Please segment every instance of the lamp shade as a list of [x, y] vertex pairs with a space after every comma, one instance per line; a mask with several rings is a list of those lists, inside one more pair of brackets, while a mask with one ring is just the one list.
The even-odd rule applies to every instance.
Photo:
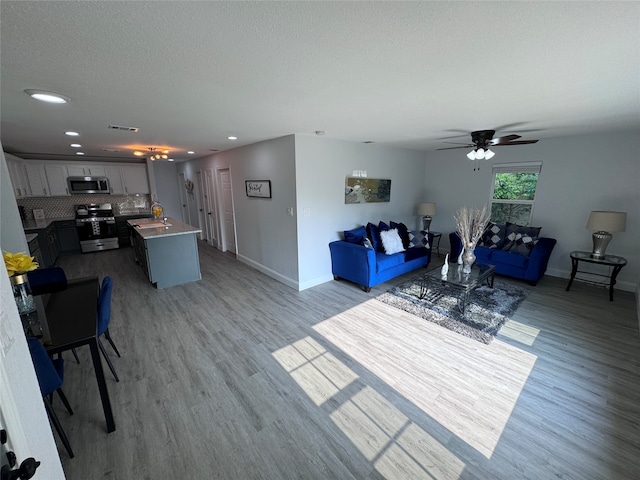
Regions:
[[425, 216], [431, 216], [436, 214], [436, 203], [421, 203], [418, 205], [418, 209], [417, 211], [418, 215]]
[[616, 232], [622, 232], [626, 231], [626, 212], [602, 211], [591, 211], [586, 227], [586, 228], [593, 231]]

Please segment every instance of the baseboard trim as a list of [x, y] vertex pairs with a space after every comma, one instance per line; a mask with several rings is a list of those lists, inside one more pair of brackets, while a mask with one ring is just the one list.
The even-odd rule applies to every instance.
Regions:
[[245, 256], [238, 254], [237, 259], [243, 263], [248, 265], [270, 277], [275, 279], [284, 284], [296, 290], [300, 290], [299, 287], [299, 282], [283, 275]]

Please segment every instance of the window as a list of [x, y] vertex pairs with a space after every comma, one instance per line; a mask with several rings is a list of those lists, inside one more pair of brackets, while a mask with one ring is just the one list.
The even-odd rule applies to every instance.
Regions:
[[532, 216], [538, 179], [542, 163], [536, 161], [535, 163], [494, 165], [491, 199], [491, 221], [498, 223], [509, 222], [524, 226], [530, 225]]

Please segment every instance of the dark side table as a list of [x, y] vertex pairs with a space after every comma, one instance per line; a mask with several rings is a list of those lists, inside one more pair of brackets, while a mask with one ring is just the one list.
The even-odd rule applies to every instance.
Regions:
[[[570, 280], [565, 290], [568, 292], [577, 273], [583, 273], [594, 276], [607, 278], [609, 282], [592, 280], [584, 278], [577, 278], [580, 280], [593, 285], [609, 285], [609, 291], [610, 301], [613, 301], [613, 288], [616, 282], [616, 278], [622, 268], [627, 264], [627, 260], [623, 257], [612, 255], [607, 255], [603, 258], [591, 258], [591, 252], [583, 251], [573, 251], [570, 255], [572, 266], [572, 270]], [[602, 274], [590, 272], [582, 270], [578, 270], [580, 262], [583, 262], [611, 267], [611, 269], [608, 274]]]

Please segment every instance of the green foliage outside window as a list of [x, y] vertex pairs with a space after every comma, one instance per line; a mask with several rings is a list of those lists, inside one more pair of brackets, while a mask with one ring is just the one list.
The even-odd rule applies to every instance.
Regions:
[[495, 178], [493, 199], [515, 200], [534, 200], [538, 177], [539, 173], [496, 173]]
[[493, 199], [491, 211], [491, 220], [496, 223], [502, 223], [509, 222], [524, 226], [529, 225], [536, 189], [539, 173], [525, 172], [508, 172], [500, 173], [496, 172], [494, 178], [494, 184]]

